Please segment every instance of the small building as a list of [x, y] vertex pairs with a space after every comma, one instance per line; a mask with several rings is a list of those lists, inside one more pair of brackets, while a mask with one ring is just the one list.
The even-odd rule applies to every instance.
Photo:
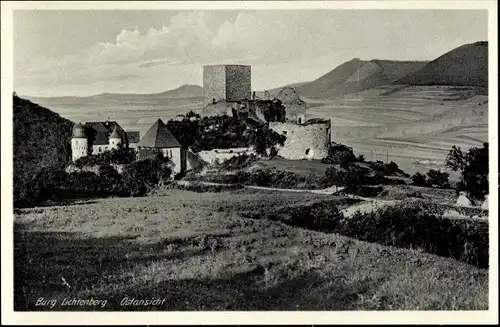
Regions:
[[186, 171], [187, 166], [186, 159], [186, 151], [168, 129], [161, 119], [158, 119], [143, 136], [137, 144], [138, 158], [140, 160], [151, 158], [161, 153], [164, 157], [168, 157], [174, 165], [173, 170], [176, 173]]
[[74, 125], [73, 129], [71, 142], [72, 156], [73, 161], [85, 156], [98, 154], [113, 149], [117, 149], [121, 147], [128, 147], [129, 145], [127, 134], [117, 122], [113, 121], [104, 121], [102, 122], [88, 122], [84, 124], [78, 123]]

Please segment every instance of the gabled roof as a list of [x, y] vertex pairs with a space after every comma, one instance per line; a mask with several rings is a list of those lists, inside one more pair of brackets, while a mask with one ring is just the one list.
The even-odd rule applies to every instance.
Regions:
[[168, 129], [161, 119], [158, 119], [151, 127], [141, 139], [137, 145], [137, 146], [141, 147], [158, 148], [172, 148], [181, 147], [180, 143], [179, 143]]

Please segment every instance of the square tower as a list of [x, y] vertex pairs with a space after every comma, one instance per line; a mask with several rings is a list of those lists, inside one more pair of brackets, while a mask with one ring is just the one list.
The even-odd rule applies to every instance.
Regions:
[[231, 102], [247, 99], [251, 99], [251, 66], [247, 65], [207, 65], [203, 67], [203, 95], [207, 104], [211, 103], [215, 100], [217, 102], [223, 100]]

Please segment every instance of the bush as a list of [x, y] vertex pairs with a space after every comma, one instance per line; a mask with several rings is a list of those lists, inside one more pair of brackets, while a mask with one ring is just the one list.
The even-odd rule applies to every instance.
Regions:
[[[488, 235], [488, 222], [475, 220], [447, 219], [437, 216], [425, 208], [414, 205], [403, 205], [386, 207], [371, 213], [365, 214], [358, 213], [348, 219], [337, 233], [370, 242], [375, 242], [385, 245], [421, 249], [427, 252], [455, 259], [484, 268], [488, 267], [488, 252], [489, 248]], [[431, 206], [433, 210], [437, 209]]]
[[412, 185], [426, 187], [428, 186], [427, 177], [423, 174], [417, 172], [416, 174], [415, 174], [411, 177], [412, 181]]
[[218, 168], [224, 170], [228, 171], [232, 171], [249, 167], [250, 165], [258, 160], [257, 156], [253, 154], [248, 154], [244, 153], [237, 156], [232, 157], [219, 163]]
[[346, 146], [341, 144], [332, 145], [329, 149], [328, 155], [326, 158], [322, 159], [322, 163], [329, 164], [346, 164], [358, 161], [360, 160], [354, 155], [352, 148]]
[[438, 170], [432, 170], [432, 169], [428, 171], [427, 176], [427, 184], [432, 187], [443, 188], [448, 188], [450, 187], [449, 180], [449, 173], [445, 172], [442, 172]]
[[263, 219], [278, 220], [290, 225], [322, 231], [335, 233], [365, 241], [390, 246], [418, 249], [445, 257], [453, 258], [482, 268], [488, 268], [489, 234], [488, 221], [440, 218], [444, 212], [444, 207], [429, 202], [419, 201], [402, 205], [385, 207], [370, 213], [357, 213], [346, 219], [335, 203], [331, 201], [323, 201], [310, 204], [278, 208], [274, 210], [262, 209], [258, 211], [246, 212], [241, 212], [241, 216], [257, 219]]
[[111, 195], [122, 196], [141, 196], [146, 195], [151, 188], [162, 182], [170, 180], [172, 171], [168, 161], [164, 158], [159, 156], [156, 158], [135, 162], [127, 166], [123, 174], [119, 174], [114, 167], [105, 163], [99, 167], [98, 173], [86, 171], [78, 171], [67, 173], [61, 168], [46, 168], [40, 169], [32, 179], [18, 182], [19, 186], [15, 189], [14, 196], [14, 202], [16, 206], [31, 206], [48, 199], [59, 200], [65, 197], [74, 196], [107, 196]]
[[207, 185], [199, 182], [195, 182], [187, 185], [183, 185], [175, 184], [174, 188], [190, 191], [201, 193], [208, 192], [212, 192], [216, 193], [236, 190], [244, 188], [245, 187], [241, 184], [221, 185]]
[[338, 208], [335, 202], [331, 201], [324, 201], [326, 202], [315, 203], [304, 205], [288, 206], [277, 209], [273, 211], [262, 209], [260, 211], [244, 212], [240, 213], [244, 216], [255, 219], [261, 219], [263, 218], [282, 222], [292, 226], [294, 226], [326, 232], [333, 232], [337, 223], [343, 219], [343, 215]]
[[99, 183], [100, 191], [106, 194], [113, 195], [122, 195], [127, 194], [126, 190], [125, 190], [123, 181], [122, 177], [115, 168], [109, 165], [101, 165], [99, 169]]
[[166, 158], [161, 155], [157, 155], [156, 157], [135, 162], [131, 165], [127, 166], [123, 174], [124, 187], [131, 196], [141, 196], [146, 194], [151, 189], [157, 185], [169, 181], [171, 177], [172, 171], [168, 158]]
[[406, 177], [409, 177], [409, 175], [400, 169], [398, 165], [394, 162], [392, 161], [389, 163], [385, 163], [381, 161], [378, 161], [374, 162], [370, 162], [370, 167], [378, 172], [379, 172], [386, 176], [393, 176], [398, 175]]
[[368, 169], [356, 166], [350, 166], [346, 169], [338, 168], [334, 166], [330, 166], [325, 172], [327, 180], [333, 185], [341, 186], [345, 187], [345, 192], [359, 195], [364, 194], [374, 194], [375, 191], [371, 190], [366, 190], [365, 186], [372, 185], [387, 184], [387, 179], [381, 174], [376, 172], [370, 176]]
[[101, 165], [120, 164], [131, 164], [137, 160], [137, 154], [135, 149], [127, 148], [124, 147], [117, 150], [113, 149], [98, 154], [82, 157], [78, 159], [73, 163], [76, 167], [81, 168], [91, 166]]

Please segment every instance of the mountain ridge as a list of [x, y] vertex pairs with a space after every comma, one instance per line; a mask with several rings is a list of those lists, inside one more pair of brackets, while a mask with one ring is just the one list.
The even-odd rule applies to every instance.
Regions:
[[396, 82], [399, 84], [422, 85], [443, 85], [488, 87], [488, 41], [479, 41], [473, 43], [465, 44], [451, 50], [430, 62], [419, 71], [409, 74]]

